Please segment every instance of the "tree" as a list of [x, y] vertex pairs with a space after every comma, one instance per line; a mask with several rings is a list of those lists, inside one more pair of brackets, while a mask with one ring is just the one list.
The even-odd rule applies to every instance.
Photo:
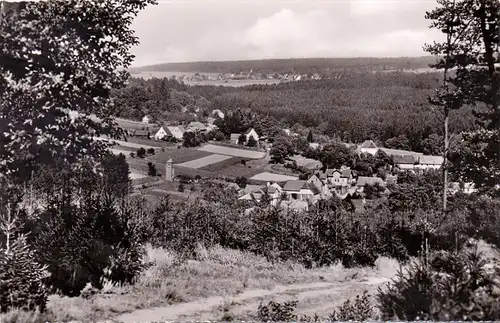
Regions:
[[146, 150], [142, 147], [138, 149], [136, 153], [137, 157], [142, 158], [144, 158], [146, 154]]
[[156, 167], [155, 166], [152, 162], [148, 162], [148, 176], [155, 177], [156, 177], [157, 173]]
[[399, 135], [401, 136], [391, 138], [385, 141], [385, 147], [395, 149], [407, 150], [411, 150], [410, 145], [410, 143], [408, 139], [405, 135]]
[[310, 129], [307, 136], [307, 141], [310, 143], [314, 142], [314, 138], [313, 136], [312, 129]]
[[154, 148], [151, 148], [147, 149], [147, 154], [152, 155], [156, 154], [155, 153], [155, 149]]
[[[29, 168], [38, 163], [64, 162], [70, 165], [74, 165], [85, 159], [99, 159], [109, 145], [105, 142], [92, 140], [92, 136], [107, 135], [118, 138], [122, 133], [110, 117], [113, 103], [110, 96], [111, 89], [123, 87], [128, 76], [127, 69], [134, 58], [129, 49], [139, 42], [130, 29], [134, 16], [153, 0], [88, 2], [83, 0], [52, 0], [28, 3], [24, 15], [2, 19], [0, 27], [0, 98], [0, 140], [2, 144], [0, 154], [2, 173], [16, 176], [24, 169]], [[76, 110], [81, 114], [73, 121], [69, 118], [67, 109]], [[88, 117], [94, 113], [102, 122], [95, 122]]]
[[242, 135], [241, 133], [238, 139], [238, 144], [241, 145], [245, 145], [245, 144], [247, 140], [246, 135], [242, 133]]
[[271, 159], [272, 162], [277, 163], [284, 163], [286, 159], [290, 156], [294, 154], [294, 151], [293, 146], [289, 138], [284, 136], [281, 136], [274, 142], [272, 147], [270, 151]]
[[190, 131], [186, 132], [185, 131], [183, 138], [183, 146], [188, 148], [192, 147], [196, 147], [200, 145], [201, 143], [201, 141], [198, 134], [194, 132]]
[[[493, 0], [442, 0], [439, 7], [426, 14], [426, 18], [432, 20], [431, 28], [440, 29], [446, 36], [446, 42], [426, 45], [426, 51], [434, 55], [442, 56], [433, 67], [444, 69], [443, 86], [430, 101], [443, 109], [444, 119], [444, 152], [445, 162], [444, 166], [443, 209], [446, 213], [448, 163], [449, 147], [448, 122], [450, 110], [457, 110], [467, 104], [485, 107], [476, 114], [482, 130], [463, 135], [471, 145], [476, 145], [478, 152], [472, 155], [465, 155], [455, 154], [452, 162], [458, 160], [462, 167], [459, 176], [469, 180], [473, 180], [478, 188], [484, 190], [492, 192], [498, 191], [497, 183], [500, 179], [499, 151], [500, 143], [499, 127], [500, 123], [500, 113], [498, 108], [500, 101], [499, 70], [494, 65], [499, 62], [498, 54], [500, 11], [500, 4]], [[447, 72], [452, 69], [456, 69], [453, 74]], [[461, 162], [465, 159], [466, 163]]]
[[249, 140], [248, 138], [247, 146], [250, 147], [256, 147], [258, 143], [254, 138], [253, 136], [250, 136]]
[[130, 169], [124, 154], [115, 155], [109, 152], [108, 154], [104, 155], [101, 163], [103, 171], [101, 182], [98, 187], [105, 188], [102, 190], [107, 198], [113, 201], [123, 199], [131, 192]]
[[342, 166], [351, 166], [353, 163], [356, 155], [352, 148], [348, 148], [343, 144], [334, 142], [327, 145], [322, 150], [319, 155], [319, 159], [323, 164], [324, 167], [335, 168], [339, 168]]
[[444, 147], [443, 142], [444, 141], [442, 137], [434, 133], [422, 141], [422, 152], [426, 155], [443, 155], [443, 150], [444, 152], [443, 145]]
[[243, 176], [241, 177], [236, 178], [235, 183], [241, 188], [245, 188], [248, 183], [248, 178], [247, 178]]

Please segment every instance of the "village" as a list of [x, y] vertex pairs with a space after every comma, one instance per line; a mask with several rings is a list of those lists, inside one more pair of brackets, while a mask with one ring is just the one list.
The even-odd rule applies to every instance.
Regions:
[[[397, 183], [398, 175], [403, 172], [424, 173], [429, 170], [440, 170], [443, 163], [443, 157], [428, 155], [417, 152], [380, 147], [372, 140], [367, 140], [359, 145], [342, 143], [353, 150], [359, 155], [370, 155], [374, 157], [379, 153], [389, 156], [391, 162], [384, 166], [384, 175], [365, 176], [347, 165], [336, 168], [324, 167], [320, 161], [296, 155], [283, 165], [273, 165], [270, 156], [273, 144], [266, 136], [260, 135], [252, 127], [241, 133], [233, 133], [227, 138], [221, 137], [203, 142], [197, 147], [184, 147], [183, 142], [188, 134], [205, 136], [218, 130], [215, 124], [217, 119], [224, 119], [225, 113], [215, 108], [204, 121], [193, 121], [183, 125], [160, 125], [152, 121], [150, 116], [144, 116], [141, 122], [117, 119], [118, 123], [122, 126], [128, 139], [127, 143], [120, 141], [111, 151], [125, 154], [131, 169], [131, 177], [135, 186], [141, 188], [144, 195], [152, 194], [156, 196], [171, 194], [188, 198], [195, 189], [185, 191], [179, 188], [191, 183], [197, 183], [202, 179], [214, 179], [226, 183], [225, 190], [234, 190], [239, 201], [247, 206], [249, 211], [267, 201], [270, 205], [304, 211], [321, 200], [327, 200], [334, 196], [351, 202], [356, 212], [362, 212], [367, 203], [390, 192], [390, 187]], [[449, 186], [450, 195], [459, 191], [468, 194], [476, 191], [471, 183], [451, 182]], [[328, 143], [309, 142], [310, 149], [319, 151]], [[300, 136], [289, 129], [282, 129], [283, 134], [292, 138]], [[291, 164], [306, 170], [306, 174], [294, 173]], [[140, 153], [141, 148], [145, 153], [143, 157]]]

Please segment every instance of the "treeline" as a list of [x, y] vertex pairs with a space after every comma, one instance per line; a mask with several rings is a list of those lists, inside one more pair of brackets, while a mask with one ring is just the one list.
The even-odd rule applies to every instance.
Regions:
[[[428, 141], [443, 136], [442, 112], [428, 103], [428, 97], [432, 95], [442, 76], [436, 73], [416, 74], [401, 73], [373, 74], [344, 73], [341, 78], [324, 80], [291, 82], [274, 85], [253, 85], [240, 88], [208, 86], [195, 86], [189, 87], [174, 80], [158, 79], [132, 79], [128, 87], [116, 93], [117, 108], [116, 115], [120, 117], [138, 119], [148, 112], [160, 120], [187, 122], [208, 116], [211, 110], [220, 109], [225, 112], [242, 108], [247, 109], [261, 116], [269, 116], [278, 121], [277, 126], [292, 128], [312, 128], [317, 134], [338, 138], [346, 142], [360, 143], [367, 139], [372, 139], [387, 147], [391, 146], [395, 138], [404, 143], [403, 148], [424, 152]], [[450, 119], [450, 131], [456, 133], [475, 128], [472, 108], [465, 108], [458, 111], [452, 111]], [[192, 115], [198, 108], [197, 117]]]
[[252, 69], [254, 73], [261, 73], [272, 74], [277, 73], [281, 74], [290, 73], [308, 74], [317, 72], [328, 76], [331, 72], [342, 71], [368, 71], [389, 70], [412, 69], [427, 68], [430, 64], [435, 63], [435, 58], [430, 56], [424, 57], [405, 57], [383, 58], [368, 57], [348, 58], [302, 58], [280, 59], [249, 60], [235, 61], [215, 61], [172, 63], [160, 64], [128, 69], [132, 73], [153, 71], [160, 72], [217, 73], [231, 73], [248, 72]]

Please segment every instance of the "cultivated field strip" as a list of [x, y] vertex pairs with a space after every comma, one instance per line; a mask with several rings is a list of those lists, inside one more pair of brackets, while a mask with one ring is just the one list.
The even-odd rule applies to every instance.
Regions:
[[213, 164], [227, 160], [232, 158], [231, 156], [215, 154], [211, 154], [213, 155], [206, 156], [201, 158], [178, 164], [178, 166], [192, 168], [196, 169], [204, 167]]
[[254, 159], [259, 159], [264, 158], [266, 154], [264, 152], [247, 150], [240, 149], [228, 147], [220, 146], [208, 144], [198, 149], [199, 151], [212, 152], [210, 153], [225, 155], [245, 158]]
[[261, 173], [256, 175], [250, 178], [252, 180], [260, 181], [273, 182], [283, 182], [291, 180], [298, 180], [298, 177], [290, 176], [286, 175], [276, 174], [267, 172], [263, 172]]

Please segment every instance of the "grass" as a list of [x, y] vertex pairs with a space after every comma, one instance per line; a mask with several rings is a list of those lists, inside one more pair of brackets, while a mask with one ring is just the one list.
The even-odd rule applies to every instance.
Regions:
[[178, 164], [182, 163], [201, 158], [212, 155], [213, 153], [202, 151], [196, 149], [182, 148], [180, 149], [170, 149], [163, 152], [158, 152], [154, 155], [149, 157], [148, 158], [156, 162], [165, 164], [169, 159], [172, 159], [174, 164]]
[[179, 166], [198, 169], [212, 164], [216, 164], [220, 162], [224, 162], [224, 161], [232, 158], [229, 156], [223, 155], [214, 154], [207, 156], [193, 160], [180, 164], [179, 165]]
[[236, 148], [211, 144], [207, 144], [198, 150], [217, 154], [228, 155], [236, 157], [252, 159], [260, 159], [265, 157], [265, 152], [250, 150]]
[[[376, 269], [345, 269], [340, 265], [325, 268], [307, 269], [300, 265], [291, 262], [271, 263], [264, 258], [250, 253], [227, 249], [220, 247], [206, 248], [198, 246], [195, 259], [185, 259], [173, 251], [147, 246], [147, 256], [145, 260], [154, 264], [142, 274], [134, 285], [121, 287], [110, 287], [88, 299], [79, 297], [71, 298], [52, 295], [49, 299], [47, 312], [43, 314], [30, 314], [16, 311], [0, 316], [0, 322], [19, 322], [66, 321], [72, 320], [91, 321], [110, 319], [119, 315], [139, 309], [192, 301], [213, 296], [230, 297], [249, 290], [269, 290], [279, 285], [299, 284], [323, 282], [340, 283], [356, 275], [361, 278], [374, 273]], [[383, 258], [379, 263], [382, 269], [377, 274], [383, 276], [393, 276], [397, 262]], [[258, 306], [253, 303], [257, 300], [253, 299], [247, 305], [247, 311], [255, 312]], [[353, 296], [348, 287], [340, 300]], [[216, 315], [219, 319], [224, 313], [212, 313], [218, 309], [212, 309], [206, 315]], [[240, 308], [240, 318], [246, 312]]]

